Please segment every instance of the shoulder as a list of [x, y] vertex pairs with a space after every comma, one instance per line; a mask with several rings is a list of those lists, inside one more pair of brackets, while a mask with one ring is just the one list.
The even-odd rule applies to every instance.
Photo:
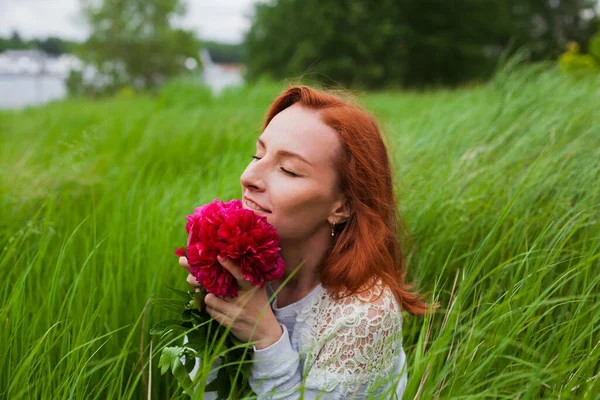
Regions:
[[402, 317], [400, 308], [391, 289], [378, 278], [367, 284], [358, 292], [348, 296], [336, 299], [329, 290], [324, 289], [321, 293], [304, 312], [298, 315], [298, 321], [304, 321], [310, 325], [314, 334], [321, 336], [325, 334], [331, 334], [342, 329], [352, 328], [354, 334], [366, 335], [377, 331], [381, 333], [381, 329], [393, 331], [400, 331], [402, 326]]
[[[399, 311], [400, 310], [394, 295], [388, 285], [384, 284], [381, 278], [373, 278], [373, 280], [363, 285], [357, 292], [353, 294], [334, 301], [340, 304], [351, 305], [371, 309], [385, 308], [392, 311]], [[328, 290], [328, 295], [331, 296], [331, 294]]]
[[402, 354], [402, 322], [400, 309], [390, 288], [377, 281], [376, 284], [367, 286], [360, 292], [335, 300], [330, 292], [324, 290], [305, 317], [308, 326], [303, 331], [300, 338], [301, 347], [307, 351], [305, 366], [309, 371], [309, 376], [317, 388], [336, 389], [347, 395], [358, 386], [363, 385], [370, 387], [377, 380], [388, 376], [396, 366]]
[[400, 313], [400, 308], [393, 293], [388, 285], [384, 284], [381, 278], [373, 278], [370, 282], [366, 283], [355, 293], [346, 296], [342, 291], [338, 296], [333, 296], [332, 292], [328, 290], [323, 290], [322, 296], [324, 299], [323, 305], [350, 308], [362, 311], [368, 310], [372, 313], [378, 310], [394, 313], [395, 312]]
[[329, 298], [328, 305], [331, 309], [336, 309], [341, 311], [340, 319], [345, 323], [354, 324], [358, 324], [364, 328], [370, 327], [387, 328], [401, 328], [401, 315], [400, 308], [391, 289], [380, 280], [382, 279], [377, 279], [365, 286], [358, 292], [338, 300], [333, 299], [330, 293], [328, 293]]

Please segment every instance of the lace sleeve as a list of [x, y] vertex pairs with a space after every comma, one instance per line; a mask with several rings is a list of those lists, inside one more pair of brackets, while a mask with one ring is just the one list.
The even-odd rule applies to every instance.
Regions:
[[307, 322], [309, 327], [300, 339], [311, 348], [307, 356], [305, 368], [307, 372], [306, 387], [329, 392], [335, 390], [343, 394], [344, 398], [348, 398], [353, 394], [360, 398], [370, 390], [376, 390], [368, 393], [379, 393], [387, 387], [376, 385], [391, 376], [403, 350], [401, 334], [402, 323], [400, 310], [391, 291], [387, 288], [375, 288], [367, 293], [336, 301], [325, 295], [309, 310], [299, 317]]

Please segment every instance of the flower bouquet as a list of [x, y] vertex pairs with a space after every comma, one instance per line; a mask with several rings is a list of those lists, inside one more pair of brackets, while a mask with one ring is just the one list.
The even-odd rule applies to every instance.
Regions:
[[240, 199], [223, 202], [216, 199], [211, 203], [195, 208], [193, 214], [187, 216], [186, 230], [188, 234], [187, 244], [175, 251], [175, 255], [187, 257], [190, 272], [201, 285], [197, 290], [184, 291], [172, 289], [181, 300], [155, 299], [154, 303], [160, 304], [180, 315], [180, 319], [171, 319], [159, 322], [151, 330], [150, 334], [163, 336], [175, 332], [181, 333], [171, 343], [186, 336], [187, 342], [181, 346], [163, 347], [159, 363], [162, 375], [170, 370], [186, 393], [192, 396], [208, 371], [202, 366], [192, 379], [189, 374], [195, 366], [196, 358], [200, 358], [209, 369], [217, 357], [222, 357], [222, 366], [218, 369], [216, 378], [200, 391], [217, 391], [219, 399], [238, 398], [253, 394], [248, 384], [252, 351], [251, 343], [245, 343], [239, 340], [226, 328], [218, 324], [205, 309], [204, 298], [208, 292], [221, 297], [238, 297], [238, 284], [231, 273], [218, 262], [217, 256], [225, 256], [237, 262], [245, 280], [251, 282], [253, 286], [264, 287], [267, 281], [280, 278], [284, 271], [284, 265], [279, 253], [279, 237], [265, 217], [243, 208]]

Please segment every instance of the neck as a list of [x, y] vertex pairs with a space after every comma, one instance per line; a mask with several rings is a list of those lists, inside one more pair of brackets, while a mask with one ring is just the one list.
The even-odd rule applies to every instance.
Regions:
[[[270, 285], [276, 291], [290, 275], [293, 275], [281, 290], [282, 292], [291, 293], [306, 294], [316, 287], [320, 282], [320, 267], [331, 245], [331, 237], [327, 235], [327, 231], [322, 231], [314, 234], [306, 240], [290, 240], [282, 239], [280, 242], [281, 251], [280, 253], [285, 265], [284, 275], [278, 280], [271, 281]], [[302, 266], [298, 267], [303, 262]]]

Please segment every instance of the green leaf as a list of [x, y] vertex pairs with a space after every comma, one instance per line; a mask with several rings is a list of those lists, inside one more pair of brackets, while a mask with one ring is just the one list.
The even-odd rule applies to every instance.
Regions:
[[192, 319], [192, 311], [191, 309], [187, 309], [183, 311], [181, 317], [184, 321], [191, 321]]
[[177, 361], [182, 353], [183, 355], [183, 348], [179, 347], [164, 347], [161, 353], [158, 366], [161, 370], [161, 375], [164, 375], [171, 367], [174, 363], [174, 360], [177, 359]]
[[223, 367], [218, 370], [216, 378], [207, 385], [205, 387], [205, 391], [210, 392], [217, 392], [218, 400], [225, 400], [228, 398], [230, 387], [230, 382], [229, 375], [226, 367]]
[[174, 313], [180, 314], [182, 310], [184, 307], [181, 303], [181, 301], [177, 300], [161, 298], [152, 298], [151, 301], [152, 304], [159, 306], [169, 311], [176, 312]]
[[187, 345], [195, 349], [199, 357], [205, 357], [205, 350], [207, 338], [208, 337], [207, 332], [207, 328], [204, 326], [196, 329], [192, 331], [188, 332], [187, 337], [188, 337], [188, 341]]
[[195, 321], [199, 324], [205, 323], [211, 320], [212, 318], [205, 309], [203, 310], [198, 310], [194, 309], [193, 311], [192, 309], [192, 315]]
[[227, 368], [223, 368], [218, 371], [217, 377], [222, 376], [221, 379], [220, 377], [221, 383], [220, 383], [217, 391], [219, 397], [224, 400], [227, 400], [231, 386], [230, 382], [229, 375], [227, 372]]
[[159, 322], [154, 325], [150, 330], [150, 335], [162, 335], [168, 331], [173, 330], [186, 330], [182, 325], [182, 321], [172, 319], [168, 319]]
[[206, 293], [200, 292], [195, 292], [193, 295], [193, 297], [195, 301], [195, 307], [196, 309], [201, 311], [205, 309], [205, 306], [204, 299], [206, 295]]
[[[172, 367], [172, 372], [174, 376], [177, 380], [179, 384], [188, 394], [192, 395], [194, 386], [185, 366], [178, 358]], [[186, 362], [188, 357], [195, 358], [190, 354], [186, 354]]]
[[186, 357], [185, 360], [185, 367], [188, 374], [191, 373], [195, 366], [196, 362], [196, 357]]
[[184, 390], [187, 393], [191, 395], [193, 391], [193, 384], [190, 378], [185, 365], [181, 362], [181, 357], [186, 355], [186, 365], [188, 358], [194, 359], [195, 355], [194, 350], [187, 347], [167, 347], [163, 348], [159, 362], [159, 368], [161, 368], [161, 374], [163, 374], [170, 369], [172, 373], [177, 380], [179, 384]]
[[189, 301], [191, 298], [191, 293], [187, 291], [185, 291], [171, 287], [167, 285], [165, 285], [167, 288], [184, 300]]
[[219, 383], [217, 377], [205, 386], [205, 391], [208, 392], [213, 392], [218, 391], [218, 387]]

